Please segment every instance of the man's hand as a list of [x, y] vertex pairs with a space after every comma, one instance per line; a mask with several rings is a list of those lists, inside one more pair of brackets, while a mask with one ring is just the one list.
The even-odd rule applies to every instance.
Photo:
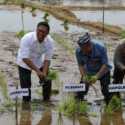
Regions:
[[81, 79], [87, 83], [92, 84], [94, 84], [98, 79], [97, 75], [92, 75], [94, 76], [88, 75], [86, 75]]
[[42, 80], [47, 76], [41, 71], [39, 70], [35, 73], [37, 73], [37, 77], [38, 76], [40, 80]]
[[98, 78], [95, 74], [93, 77], [92, 75], [88, 81], [91, 85], [92, 84], [97, 83], [95, 82], [99, 79]]

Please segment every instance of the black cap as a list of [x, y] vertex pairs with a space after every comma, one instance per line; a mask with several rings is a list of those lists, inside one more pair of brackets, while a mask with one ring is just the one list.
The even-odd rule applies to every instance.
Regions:
[[88, 32], [83, 35], [84, 36], [79, 37], [79, 40], [77, 42], [79, 46], [83, 46], [85, 44], [91, 41], [91, 37], [89, 33]]

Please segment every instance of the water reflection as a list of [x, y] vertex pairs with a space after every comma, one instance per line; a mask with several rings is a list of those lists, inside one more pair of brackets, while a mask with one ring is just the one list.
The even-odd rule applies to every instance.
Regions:
[[112, 113], [114, 114], [110, 116], [105, 113], [103, 113], [101, 117], [101, 121], [100, 125], [125, 125], [125, 123], [123, 117], [123, 113], [124, 112], [120, 111], [118, 112]]
[[[51, 111], [51, 108], [47, 108], [47, 110], [41, 112], [42, 116], [41, 114], [40, 118], [41, 116], [40, 120], [37, 121], [36, 124], [33, 124], [33, 122], [34, 122], [32, 118], [33, 118], [33, 115], [31, 111], [31, 104], [29, 103], [22, 103], [22, 110], [20, 114], [20, 120], [19, 125], [125, 125], [125, 122], [123, 116], [123, 112], [121, 111], [116, 112], [111, 115], [106, 114], [108, 113], [103, 113], [99, 114], [101, 115], [101, 120], [97, 120], [100, 119], [100, 116], [93, 119], [93, 117], [86, 116], [82, 115], [84, 116], [78, 116], [74, 119], [68, 119], [62, 115], [56, 114], [55, 116], [54, 112]], [[37, 119], [39, 119], [38, 116]], [[37, 116], [36, 114], [35, 116]]]
[[[22, 109], [20, 113], [20, 117], [19, 124], [17, 125], [32, 125], [34, 121], [33, 120], [32, 118], [33, 116], [31, 108], [31, 103], [22, 103]], [[52, 119], [52, 115], [51, 110], [46, 110], [44, 113], [43, 111], [40, 119], [37, 123], [37, 124], [34, 125], [51, 125]]]
[[31, 103], [27, 103], [29, 102], [25, 103], [22, 103], [22, 110], [20, 114], [21, 116], [20, 115], [20, 120], [19, 125], [32, 125], [32, 118], [31, 107]]
[[45, 111], [42, 116], [40, 121], [39, 121], [37, 125], [51, 125], [52, 119], [52, 114], [51, 110], [47, 110], [49, 111]]
[[[91, 121], [90, 121], [89, 117], [82, 116], [78, 118], [79, 122], [79, 125], [92, 125]], [[106, 123], [105, 125], [107, 125]]]
[[[92, 5], [95, 4], [96, 5], [103, 4], [103, 0], [39, 0], [42, 2], [48, 4], [71, 4], [69, 5], [74, 4], [74, 5], [78, 4], [79, 5], [84, 4], [88, 4]], [[121, 4], [125, 3], [125, 1], [123, 0], [104, 0], [104, 3], [108, 5], [108, 4], [113, 5], [123, 5]]]

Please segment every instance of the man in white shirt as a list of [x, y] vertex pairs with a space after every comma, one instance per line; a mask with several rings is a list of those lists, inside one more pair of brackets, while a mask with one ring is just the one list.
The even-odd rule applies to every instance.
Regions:
[[[30, 101], [31, 99], [31, 89], [30, 91], [31, 85], [31, 71], [34, 70], [39, 78], [40, 80], [44, 80], [46, 77], [49, 69], [50, 61], [52, 57], [53, 53], [53, 40], [49, 34], [49, 32], [50, 28], [48, 23], [44, 22], [42, 22], [38, 23], [38, 24], [35, 32], [31, 32], [26, 34], [21, 40], [20, 47], [18, 51], [17, 62], [19, 70], [19, 75], [21, 88], [29, 88], [29, 96], [25, 96], [23, 97], [23, 101]], [[51, 82], [50, 80], [46, 80], [44, 85], [43, 86], [43, 98], [44, 100], [48, 100], [50, 99], [51, 91]]]

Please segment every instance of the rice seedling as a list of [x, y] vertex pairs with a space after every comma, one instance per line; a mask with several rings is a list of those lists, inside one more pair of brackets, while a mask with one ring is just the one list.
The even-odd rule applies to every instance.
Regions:
[[81, 79], [87, 81], [89, 82], [91, 79], [92, 75], [86, 75]]
[[68, 53], [69, 51], [69, 54], [74, 55], [75, 51], [75, 50], [72, 44], [69, 43], [72, 41], [69, 41], [61, 36], [61, 35], [54, 33], [53, 32], [52, 36], [58, 44], [59, 44], [67, 50]]
[[22, 30], [18, 32], [17, 31], [16, 35], [19, 39], [23, 37], [27, 32], [27, 31]]
[[125, 30], [123, 30], [120, 34], [121, 37], [124, 38], [125, 38]]
[[16, 103], [9, 98], [10, 99], [3, 101], [5, 102], [1, 104], [0, 108], [0, 112], [2, 112], [11, 111], [11, 112], [15, 111], [15, 107], [17, 106], [18, 108], [20, 106], [20, 102]]
[[115, 96], [113, 96], [111, 100], [108, 105], [108, 106], [105, 107], [105, 109], [106, 113], [111, 114], [116, 111], [120, 110], [122, 106], [121, 101], [121, 99], [119, 97]]
[[78, 112], [79, 114], [83, 114], [87, 113], [87, 112], [89, 109], [88, 105], [86, 101], [80, 101], [78, 104]]
[[49, 13], [45, 12], [44, 16], [43, 17], [43, 18], [45, 22], [49, 22], [48, 16], [49, 18]]
[[58, 72], [53, 70], [49, 70], [48, 74], [46, 79], [49, 80], [56, 80], [58, 77]]
[[64, 23], [60, 25], [63, 25], [64, 26], [64, 30], [67, 31], [69, 30], [69, 25], [68, 27], [69, 23], [68, 20], [64, 20]]
[[15, 102], [11, 100], [11, 99], [8, 94], [7, 82], [3, 73], [1, 71], [0, 74], [0, 87], [1, 93], [3, 97], [2, 103], [3, 101], [2, 106], [4, 110], [12, 109], [14, 108], [11, 108], [15, 106]]
[[76, 115], [82, 115], [87, 113], [89, 109], [87, 102], [83, 101], [78, 102], [73, 98], [75, 97], [68, 97], [68, 98], [64, 100], [64, 101], [60, 103], [58, 109], [59, 113], [63, 113], [65, 115], [69, 117], [74, 117]]
[[36, 11], [35, 13], [36, 8], [34, 7], [32, 7], [30, 12], [32, 13], [32, 17], [36, 17]]
[[37, 9], [34, 7], [32, 7], [30, 13], [31, 11], [31, 13], [35, 11]]
[[86, 75], [82, 78], [83, 83], [84, 82], [87, 82], [87, 84], [90, 84], [90, 85], [93, 89], [96, 95], [97, 96], [98, 96], [96, 87], [92, 84], [91, 83], [90, 81], [91, 81], [93, 75], [88, 74]]
[[5, 100], [8, 100], [9, 99], [7, 86], [7, 82], [5, 78], [5, 77], [1, 71], [0, 74], [0, 84], [1, 92]]
[[69, 116], [69, 117], [74, 116], [75, 112], [76, 114], [77, 109], [77, 105], [76, 100], [72, 97], [70, 97], [68, 98], [61, 103], [58, 108], [59, 113], [63, 113], [64, 115]]

